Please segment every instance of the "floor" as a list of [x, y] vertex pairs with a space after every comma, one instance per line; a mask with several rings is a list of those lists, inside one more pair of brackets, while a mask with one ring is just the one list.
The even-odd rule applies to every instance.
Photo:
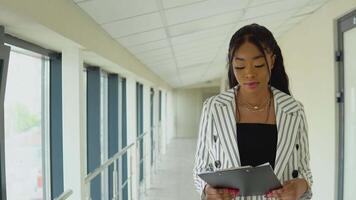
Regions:
[[196, 139], [180, 138], [176, 138], [171, 141], [167, 148], [167, 153], [161, 158], [160, 162], [160, 166], [155, 173], [155, 176], [152, 177], [152, 183], [151, 188], [149, 188], [144, 199], [147, 200], [196, 200], [200, 199], [200, 198], [193, 185], [192, 172], [194, 161], [194, 157], [196, 145]]

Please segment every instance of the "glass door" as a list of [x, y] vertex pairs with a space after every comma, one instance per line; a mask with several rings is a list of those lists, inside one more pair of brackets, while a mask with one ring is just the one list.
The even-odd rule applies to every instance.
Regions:
[[354, 199], [354, 180], [356, 180], [356, 158], [353, 153], [356, 152], [356, 58], [356, 10], [348, 14], [339, 20], [338, 21], [339, 44], [339, 48], [337, 60], [339, 63], [339, 94], [338, 98], [340, 119], [339, 124], [340, 128], [339, 149], [339, 182], [338, 199], [343, 200], [350, 200]]
[[354, 154], [356, 151], [356, 77], [356, 59], [356, 28], [354, 28], [345, 32], [344, 33], [344, 50], [345, 86], [345, 122], [345, 133], [344, 140], [345, 144], [344, 155], [344, 200], [350, 200], [354, 198], [354, 185], [353, 183], [356, 178], [356, 158]]

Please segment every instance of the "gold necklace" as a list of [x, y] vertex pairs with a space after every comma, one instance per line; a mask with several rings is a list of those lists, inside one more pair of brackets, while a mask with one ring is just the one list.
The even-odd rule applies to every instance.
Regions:
[[[267, 102], [265, 106], [261, 109], [257, 111], [255, 110], [257, 109], [253, 109], [250, 111], [254, 112], [258, 112], [263, 111], [266, 107], [267, 104], [268, 106], [267, 105], [268, 110], [266, 116], [265, 124], [266, 123], [267, 123], [269, 118], [271, 106], [272, 95], [272, 91], [270, 89], [269, 93], [270, 93], [269, 99], [268, 97]], [[236, 115], [234, 115], [235, 117], [236, 122], [239, 122], [241, 119], [238, 103], [237, 99], [238, 100], [239, 99], [238, 96], [238, 89], [240, 88], [237, 88], [235, 92], [235, 88], [234, 91], [235, 103], [236, 107], [235, 109]], [[247, 107], [246, 107], [247, 109], [249, 108]]]
[[252, 112], [259, 112], [264, 111], [267, 105], [269, 105], [271, 98], [267, 98], [265, 102], [264, 102], [260, 105], [252, 105], [247, 102], [245, 102], [242, 100], [240, 100], [242, 104], [243, 105], [245, 106], [243, 107]]

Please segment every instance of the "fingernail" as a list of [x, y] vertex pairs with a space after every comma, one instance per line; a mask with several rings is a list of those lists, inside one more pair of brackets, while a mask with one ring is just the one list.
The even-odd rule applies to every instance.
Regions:
[[270, 191], [265, 195], [268, 197], [270, 197], [272, 194], [272, 192]]

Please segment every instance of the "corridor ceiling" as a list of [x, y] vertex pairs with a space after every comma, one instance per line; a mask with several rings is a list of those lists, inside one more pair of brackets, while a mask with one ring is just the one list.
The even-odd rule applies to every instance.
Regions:
[[171, 85], [176, 88], [209, 82], [225, 76], [226, 59], [229, 40], [235, 31], [246, 24], [258, 23], [270, 29], [276, 37], [280, 37], [325, 4], [328, 0], [74, 0], [74, 2], [98, 23], [108, 33], [150, 69]]

